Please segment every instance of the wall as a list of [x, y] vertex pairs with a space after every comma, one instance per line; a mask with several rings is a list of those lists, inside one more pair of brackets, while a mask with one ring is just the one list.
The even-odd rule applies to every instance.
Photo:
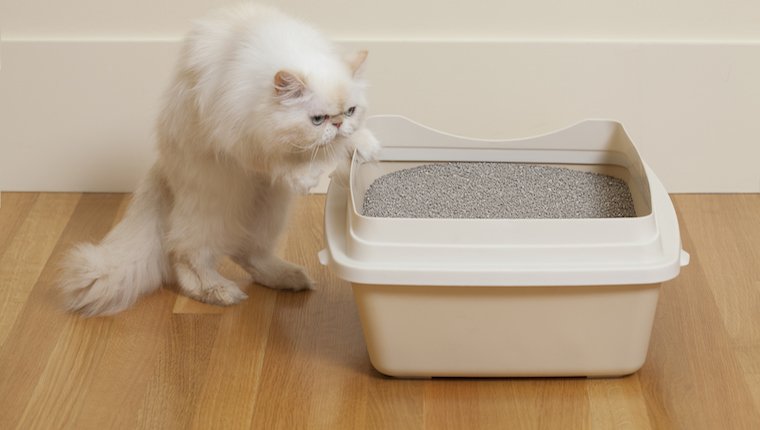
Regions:
[[[261, 1], [276, 5], [285, 11], [318, 24], [330, 36], [341, 39], [419, 40], [548, 39], [738, 41], [757, 41], [760, 36], [760, 3], [754, 0], [642, 0], [634, 1], [586, 0], [563, 1], [559, 0], [474, 0], [468, 1], [434, 0], [403, 0], [363, 1], [324, 0], [316, 2], [301, 0]], [[11, 0], [3, 2], [0, 18], [4, 37], [15, 39], [177, 39], [190, 28], [189, 22], [224, 4], [234, 3], [228, 0], [138, 0], [115, 2], [92, 0]]]
[[[456, 134], [487, 138], [523, 137], [552, 131], [589, 117], [617, 119], [626, 126], [643, 155], [670, 192], [760, 192], [760, 144], [760, 3], [748, 0], [683, 2], [672, 0], [629, 2], [593, 1], [499, 1], [447, 2], [387, 0], [383, 2], [301, 1], [287, 0], [276, 3], [284, 10], [315, 23], [348, 49], [370, 49], [370, 96], [372, 114], [402, 114], [431, 127]], [[126, 2], [27, 0], [0, 4], [0, 190], [103, 191], [132, 191], [153, 160], [151, 128], [160, 92], [167, 81], [181, 36], [190, 28], [191, 20], [226, 2], [206, 0], [182, 1], [163, 0]]]

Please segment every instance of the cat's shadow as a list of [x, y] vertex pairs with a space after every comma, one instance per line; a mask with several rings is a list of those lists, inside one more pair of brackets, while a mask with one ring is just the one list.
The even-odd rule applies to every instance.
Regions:
[[298, 363], [308, 369], [331, 369], [359, 377], [388, 378], [373, 367], [370, 361], [358, 312], [349, 283], [310, 267], [317, 280], [317, 289], [301, 291], [275, 290], [253, 283], [247, 273], [225, 257], [218, 266], [219, 273], [236, 282], [249, 297], [235, 305], [224, 307], [202, 303], [187, 297], [178, 285], [164, 285], [163, 288], [177, 294], [174, 312], [218, 314], [241, 312], [240, 318], [250, 320], [259, 319], [261, 312], [271, 312], [271, 320], [267, 323], [249, 330], [267, 330], [266, 361]]
[[[301, 291], [276, 291], [276, 302], [269, 331], [267, 354], [271, 354], [273, 359], [280, 356], [290, 362], [301, 363], [308, 368], [336, 371], [362, 377], [388, 378], [375, 370], [370, 361], [356, 305], [352, 298], [348, 301], [343, 294], [336, 294], [334, 288], [351, 288], [349, 284], [341, 281], [338, 285], [317, 284], [317, 290]], [[247, 289], [265, 288], [252, 283]]]

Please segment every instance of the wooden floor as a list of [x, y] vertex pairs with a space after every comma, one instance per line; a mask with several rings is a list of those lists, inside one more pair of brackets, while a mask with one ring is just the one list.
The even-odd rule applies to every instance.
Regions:
[[[254, 285], [247, 286], [248, 301], [228, 309], [200, 304], [167, 289], [141, 300], [135, 308], [108, 318], [81, 319], [62, 310], [53, 286], [60, 256], [75, 242], [100, 239], [120, 217], [130, 196], [118, 194], [44, 194], [3, 192], [0, 220], [0, 429], [110, 429], [133, 428], [174, 429], [250, 428], [255, 429], [375, 429], [533, 429], [760, 429], [760, 195], [674, 195], [684, 248], [691, 253], [691, 264], [662, 288], [646, 365], [634, 375], [618, 379], [461, 379], [398, 380], [381, 376], [370, 365], [350, 286], [318, 263], [317, 252], [321, 249], [324, 196], [308, 196], [297, 205], [283, 251], [286, 258], [307, 266], [319, 285], [318, 291], [298, 293], [276, 292]], [[225, 261], [223, 273], [244, 282], [243, 272]]]

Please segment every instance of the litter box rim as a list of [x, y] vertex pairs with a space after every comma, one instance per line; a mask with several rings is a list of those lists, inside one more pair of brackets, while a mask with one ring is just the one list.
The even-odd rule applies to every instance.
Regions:
[[[570, 225], [609, 223], [613, 225], [634, 227], [637, 221], [641, 231], [616, 238], [578, 243], [529, 243], [530, 237], [524, 237], [511, 244], [459, 243], [402, 243], [374, 238], [366, 241], [351, 225], [356, 214], [348, 190], [331, 183], [327, 195], [325, 211], [325, 249], [320, 254], [320, 261], [331, 268], [336, 275], [350, 282], [361, 284], [388, 285], [489, 286], [621, 285], [658, 283], [677, 277], [681, 266], [688, 263], [688, 254], [682, 251], [676, 215], [668, 195], [654, 173], [638, 156], [638, 152], [620, 122], [604, 120], [587, 120], [539, 137], [509, 140], [491, 140], [463, 138], [434, 130], [400, 116], [381, 116], [368, 119], [368, 125], [389, 124], [393, 126], [409, 127], [412, 133], [421, 130], [451, 139], [449, 147], [474, 142], [486, 145], [512, 145], [535, 141], [546, 136], [553, 137], [591, 125], [611, 128], [616, 133], [622, 132], [630, 147], [623, 149], [635, 155], [632, 164], [639, 163], [651, 210], [648, 215], [632, 218], [591, 219], [471, 220], [446, 220], [465, 222], [461, 225], [475, 225], [473, 221], [486, 225], [494, 221], [516, 223], [523, 226]], [[501, 253], [489, 262], [466, 258], [470, 251], [482, 256], [494, 251]], [[573, 255], [590, 255], [589, 261], [573, 259]], [[387, 147], [397, 148], [400, 143], [380, 141]]]

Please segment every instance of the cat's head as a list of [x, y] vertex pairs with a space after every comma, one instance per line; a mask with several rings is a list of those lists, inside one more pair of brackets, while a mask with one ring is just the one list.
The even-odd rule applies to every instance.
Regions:
[[322, 64], [318, 70], [280, 70], [272, 78], [269, 102], [264, 113], [266, 128], [257, 130], [258, 134], [266, 136], [267, 150], [280, 153], [282, 159], [295, 163], [310, 162], [320, 164], [333, 162], [339, 158], [348, 156], [350, 136], [364, 125], [367, 106], [365, 95], [366, 84], [362, 78], [367, 51], [360, 51], [328, 64]]

